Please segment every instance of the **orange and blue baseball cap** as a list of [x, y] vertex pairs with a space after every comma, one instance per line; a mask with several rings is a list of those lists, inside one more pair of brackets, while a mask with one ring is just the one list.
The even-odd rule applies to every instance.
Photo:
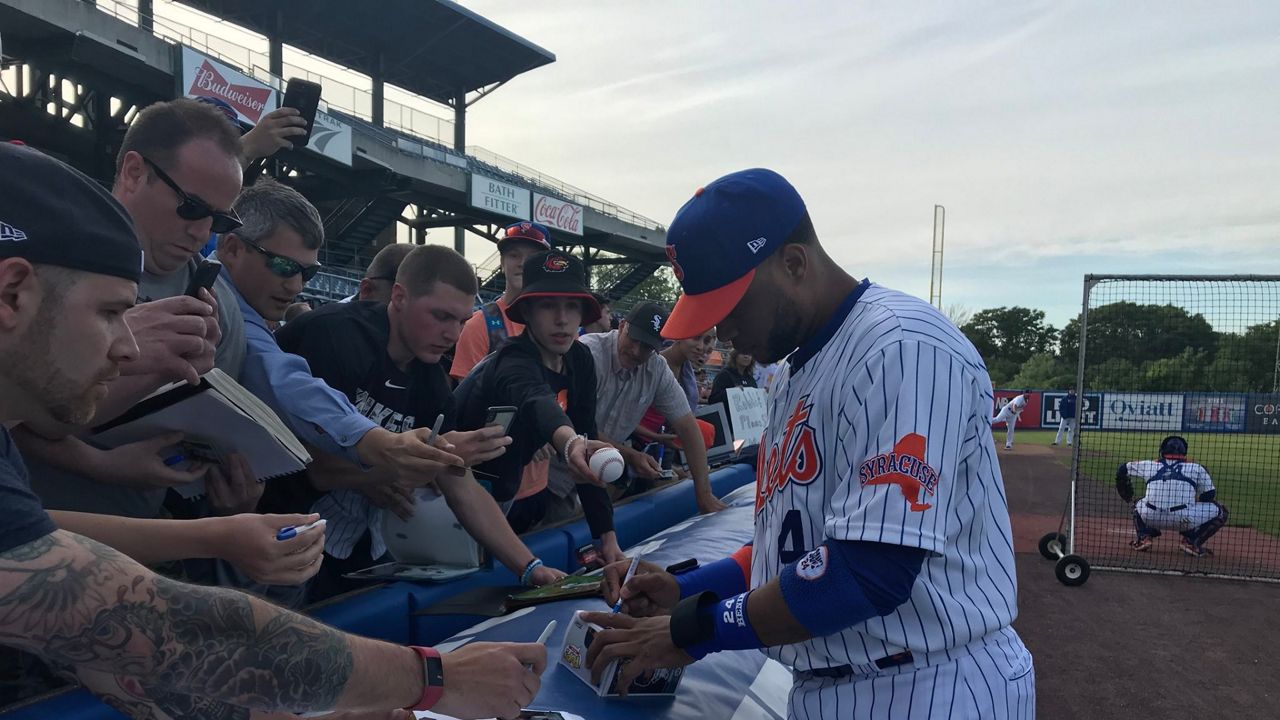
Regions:
[[674, 339], [694, 337], [710, 329], [726, 317], [740, 301], [753, 280], [757, 267], [777, 251], [806, 216], [806, 206], [795, 188], [782, 176], [768, 169], [754, 168], [726, 175], [697, 190], [678, 212], [668, 229], [666, 251], [683, 292], [662, 329], [663, 338]]
[[497, 241], [497, 248], [500, 253], [510, 244], [517, 241], [524, 242], [537, 246], [539, 250], [552, 250], [551, 232], [545, 226], [539, 223], [527, 221], [521, 221], [510, 225], [505, 228], [503, 237]]

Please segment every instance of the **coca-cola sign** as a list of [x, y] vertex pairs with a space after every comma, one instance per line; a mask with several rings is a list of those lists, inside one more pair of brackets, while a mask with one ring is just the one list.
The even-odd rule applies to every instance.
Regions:
[[215, 98], [224, 102], [234, 110], [241, 121], [253, 125], [259, 121], [263, 115], [276, 107], [276, 90], [224, 64], [218, 62], [184, 46], [182, 50], [182, 94], [189, 98], [204, 97]]
[[533, 220], [549, 227], [576, 235], [583, 236], [583, 207], [547, 196], [535, 193]]

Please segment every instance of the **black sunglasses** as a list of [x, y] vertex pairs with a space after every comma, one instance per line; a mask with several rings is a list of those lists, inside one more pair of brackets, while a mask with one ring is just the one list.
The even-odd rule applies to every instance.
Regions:
[[221, 211], [215, 210], [205, 202], [187, 193], [154, 162], [143, 156], [143, 161], [154, 171], [156, 175], [178, 195], [181, 201], [176, 210], [178, 216], [185, 220], [194, 221], [212, 217], [211, 232], [219, 234], [230, 232], [242, 226], [242, 222], [233, 210]]
[[237, 236], [240, 241], [263, 255], [266, 259], [266, 266], [273, 273], [284, 278], [288, 278], [301, 274], [303, 281], [308, 282], [315, 276], [322, 267], [321, 263], [305, 266], [289, 257], [272, 252], [261, 247], [256, 243], [241, 237]]

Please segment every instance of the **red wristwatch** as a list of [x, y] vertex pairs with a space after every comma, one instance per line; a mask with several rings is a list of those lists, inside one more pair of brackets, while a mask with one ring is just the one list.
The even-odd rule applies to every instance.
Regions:
[[412, 710], [429, 710], [440, 700], [444, 692], [444, 685], [443, 666], [440, 653], [434, 649], [429, 647], [409, 646], [423, 659], [424, 687], [422, 696], [417, 704], [407, 709]]

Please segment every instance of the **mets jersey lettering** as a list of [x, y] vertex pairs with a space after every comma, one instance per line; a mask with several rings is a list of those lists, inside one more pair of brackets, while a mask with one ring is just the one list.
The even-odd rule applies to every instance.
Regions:
[[[790, 482], [806, 485], [812, 482], [821, 471], [822, 459], [816, 446], [814, 430], [808, 423], [812, 405], [806, 395], [797, 402], [791, 415], [786, 422], [781, 445], [761, 444], [758, 455], [762, 462], [758, 464], [758, 477], [763, 479], [757, 482], [756, 508], [758, 512], [772, 495]], [[764, 454], [768, 446], [768, 455]]]

